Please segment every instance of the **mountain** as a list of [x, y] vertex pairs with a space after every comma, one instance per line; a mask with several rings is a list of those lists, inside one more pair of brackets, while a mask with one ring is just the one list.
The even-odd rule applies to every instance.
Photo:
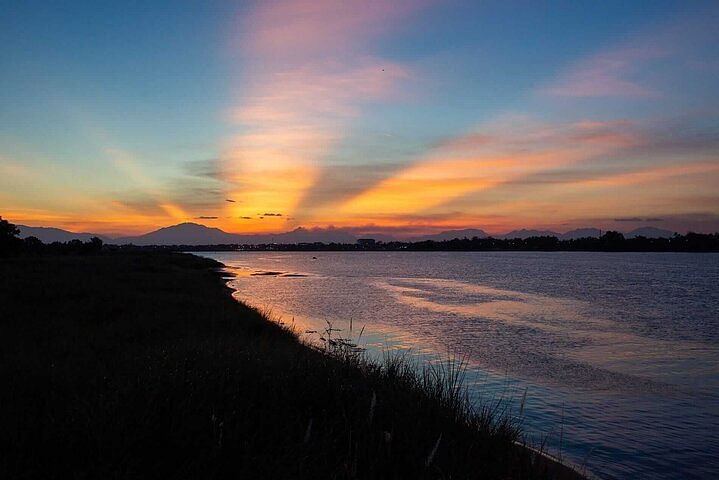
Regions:
[[570, 240], [584, 238], [597, 238], [601, 236], [601, 230], [596, 228], [579, 228], [563, 233], [559, 238], [563, 240]]
[[[246, 241], [241, 243], [283, 243], [287, 244], [296, 243], [312, 243], [316, 242], [331, 243], [355, 243], [357, 238], [354, 234], [344, 229], [338, 228], [316, 228], [308, 229], [299, 227], [292, 231], [279, 234], [259, 236], [244, 236]], [[256, 241], [257, 237], [263, 237], [266, 239], [261, 242]]]
[[517, 238], [522, 239], [533, 237], [551, 236], [559, 238], [561, 234], [552, 231], [544, 230], [534, 230], [521, 229], [517, 230], [514, 230], [503, 235], [499, 235], [497, 238], [509, 239], [513, 239]]
[[[384, 235], [358, 234], [354, 229], [334, 228], [306, 228], [300, 227], [288, 232], [273, 234], [235, 234], [226, 232], [218, 228], [209, 227], [195, 223], [184, 223], [162, 228], [143, 235], [120, 237], [113, 239], [96, 234], [72, 232], [56, 228], [17, 225], [21, 232], [20, 237], [35, 236], [45, 243], [66, 242], [75, 239], [87, 241], [96, 236], [108, 243], [119, 244], [152, 245], [202, 245], [225, 244], [268, 244], [273, 243], [288, 244], [321, 242], [354, 244], [359, 237], [373, 238], [389, 242], [394, 238]], [[495, 237], [507, 239], [519, 238], [524, 239], [536, 236], [554, 236], [564, 240], [600, 236], [600, 230], [595, 228], [580, 228], [561, 234], [552, 231], [520, 229]], [[405, 240], [410, 242], [427, 241], [438, 241], [477, 237], [485, 238], [489, 235], [481, 229], [459, 229], [445, 231], [435, 234], [415, 237]], [[624, 234], [627, 239], [642, 236], [653, 238], [667, 238], [673, 236], [674, 232], [653, 227], [641, 227]]]
[[195, 223], [188, 222], [163, 228], [138, 236], [122, 237], [113, 239], [110, 243], [121, 244], [148, 245], [180, 245], [225, 244], [237, 243], [237, 235], [227, 233], [217, 228], [208, 227]]
[[654, 227], [640, 227], [624, 234], [625, 238], [634, 238], [639, 236], [643, 236], [649, 238], [669, 238], [673, 236], [675, 232], [668, 230], [658, 228]]
[[266, 234], [248, 235], [228, 233], [220, 229], [189, 222], [158, 229], [145, 235], [115, 238], [110, 243], [121, 244], [150, 245], [199, 245], [228, 244], [305, 243], [321, 242], [326, 243], [356, 243], [356, 237], [351, 233], [343, 229], [333, 228], [318, 228], [308, 229], [299, 227], [292, 231], [276, 234]]
[[368, 238], [369, 239], [373, 239], [378, 242], [382, 242], [387, 243], [391, 242], [398, 241], [398, 238], [388, 234], [375, 232], [357, 232], [355, 229], [350, 232], [358, 239]]
[[459, 230], [455, 230], [443, 231], [436, 234], [414, 237], [407, 240], [411, 242], [428, 241], [441, 241], [457, 239], [463, 239], [465, 238], [470, 239], [474, 237], [483, 238], [488, 237], [488, 234], [484, 231], [480, 229], [461, 229]]
[[77, 239], [84, 242], [88, 241], [93, 237], [98, 237], [106, 241], [108, 239], [103, 236], [91, 233], [82, 233], [66, 231], [58, 228], [46, 227], [33, 227], [22, 225], [17, 225], [17, 227], [20, 231], [20, 238], [26, 238], [32, 236], [36, 237], [44, 243], [62, 242], [66, 242]]

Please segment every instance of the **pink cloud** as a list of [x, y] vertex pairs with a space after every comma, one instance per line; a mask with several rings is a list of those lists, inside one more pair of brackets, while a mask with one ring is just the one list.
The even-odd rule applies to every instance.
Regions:
[[368, 0], [362, 2], [342, 0], [280, 0], [260, 2], [258, 7], [250, 16], [243, 29], [244, 33], [240, 38], [244, 49], [254, 55], [262, 56], [264, 61], [279, 60], [296, 60], [299, 54], [303, 59], [310, 55], [317, 57], [363, 50], [366, 43], [392, 27], [407, 14], [418, 9], [422, 2], [403, 0], [391, 1]]
[[527, 115], [508, 114], [499, 117], [482, 125], [478, 130], [446, 140], [439, 145], [442, 150], [462, 155], [482, 152], [487, 153], [491, 152], [502, 154], [560, 148], [579, 148], [585, 151], [608, 148], [627, 147], [640, 144], [643, 140], [634, 123], [623, 119], [606, 121], [582, 120], [571, 122], [549, 122]]
[[233, 119], [242, 123], [253, 124], [268, 122], [280, 122], [287, 123], [296, 121], [313, 122], [319, 116], [327, 118], [347, 117], [356, 115], [359, 109], [357, 104], [363, 101], [389, 98], [400, 93], [397, 87], [398, 83], [411, 77], [411, 71], [403, 65], [371, 57], [364, 57], [349, 63], [330, 60], [309, 63], [295, 69], [270, 73], [257, 85], [251, 98], [232, 113]]
[[651, 61], [667, 56], [669, 52], [660, 48], [646, 47], [629, 47], [603, 52], [583, 60], [563, 72], [554, 82], [540, 90], [544, 94], [553, 96], [574, 97], [644, 97], [656, 95], [655, 91], [635, 78], [645, 64]]
[[648, 26], [632, 33], [630, 40], [599, 52], [580, 60], [559, 73], [553, 81], [539, 90], [542, 94], [560, 97], [647, 97], [659, 95], [655, 85], [650, 84], [650, 78], [654, 83], [659, 79], [649, 71], [660, 62], [671, 62], [671, 70], [663, 75], [685, 77], [687, 69], [711, 69], [716, 63], [715, 46], [717, 42], [716, 18], [719, 11], [716, 2], [701, 8], [687, 8], [684, 13], [672, 17], [665, 22]]

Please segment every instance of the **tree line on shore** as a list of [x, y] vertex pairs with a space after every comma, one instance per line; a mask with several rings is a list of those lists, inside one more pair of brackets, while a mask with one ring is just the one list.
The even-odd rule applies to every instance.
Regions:
[[172, 245], [164, 246], [106, 245], [101, 238], [95, 237], [86, 242], [75, 240], [45, 244], [36, 237], [19, 238], [20, 231], [15, 225], [0, 217], [0, 255], [27, 254], [85, 254], [102, 251], [132, 250], [171, 251], [378, 251], [577, 251], [632, 252], [719, 252], [719, 233], [707, 234], [689, 232], [685, 235], [676, 234], [668, 238], [649, 238], [641, 236], [626, 239], [621, 232], [609, 231], [600, 236], [572, 239], [562, 239], [552, 236], [538, 236], [526, 238], [502, 239], [490, 237], [482, 238], [477, 237], [438, 241], [431, 240], [415, 242], [392, 241], [388, 242], [328, 243], [268, 244], [247, 245], [237, 244], [205, 245]]
[[689, 233], [685, 235], [675, 235], [669, 238], [651, 238], [643, 237], [625, 238], [621, 232], [609, 231], [599, 237], [592, 237], [563, 240], [553, 236], [544, 236], [524, 238], [500, 239], [491, 237], [483, 238], [478, 237], [438, 241], [403, 242], [399, 241], [347, 244], [329, 243], [273, 244], [241, 245], [183, 246], [184, 251], [238, 250], [257, 251], [275, 250], [280, 251], [554, 251], [657, 252], [719, 252], [719, 233], [709, 234]]

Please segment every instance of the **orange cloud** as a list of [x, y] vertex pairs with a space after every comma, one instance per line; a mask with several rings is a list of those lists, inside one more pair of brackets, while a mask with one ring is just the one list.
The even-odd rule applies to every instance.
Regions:
[[578, 122], [566, 124], [552, 124], [525, 117], [512, 116], [501, 118], [480, 127], [476, 132], [444, 142], [424, 159], [408, 167], [348, 201], [336, 210], [325, 212], [351, 216], [371, 213], [382, 215], [400, 215], [420, 212], [440, 206], [465, 195], [489, 189], [531, 174], [581, 162], [639, 142], [637, 136], [624, 130], [622, 122]]
[[664, 166], [646, 169], [638, 171], [623, 173], [577, 182], [572, 185], [577, 188], [607, 188], [657, 182], [663, 182], [670, 178], [687, 175], [702, 174], [711, 174], [719, 171], [719, 162], [695, 162], [686, 164]]
[[[695, 213], [698, 207], [708, 212], [717, 211], [719, 198], [713, 194], [715, 185], [719, 179], [719, 161], [696, 161], [691, 163], [658, 165], [619, 172], [586, 171], [583, 178], [582, 170], [577, 171], [577, 178], [564, 179], [560, 176], [556, 181], [527, 182], [523, 181], [505, 183], [490, 191], [477, 193], [443, 206], [443, 209], [469, 209], [477, 215], [498, 215], [508, 219], [512, 225], [537, 225], [537, 221], [554, 228], [572, 219], [597, 219], [601, 222], [618, 214], [639, 216]], [[587, 163], [595, 163], [592, 158]], [[586, 220], [579, 223], [586, 225]], [[621, 155], [620, 151], [614, 155]]]

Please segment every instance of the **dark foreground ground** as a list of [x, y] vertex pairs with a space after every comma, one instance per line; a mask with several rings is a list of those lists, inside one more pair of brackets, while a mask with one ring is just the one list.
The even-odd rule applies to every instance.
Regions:
[[414, 375], [398, 362], [380, 369], [356, 359], [344, 360], [302, 345], [290, 332], [230, 298], [211, 261], [183, 254], [127, 253], [119, 254], [20, 257], [0, 260], [0, 478], [423, 478], [571, 478], [575, 475], [513, 444], [519, 434], [515, 424], [485, 410], [470, 413], [448, 377]]

